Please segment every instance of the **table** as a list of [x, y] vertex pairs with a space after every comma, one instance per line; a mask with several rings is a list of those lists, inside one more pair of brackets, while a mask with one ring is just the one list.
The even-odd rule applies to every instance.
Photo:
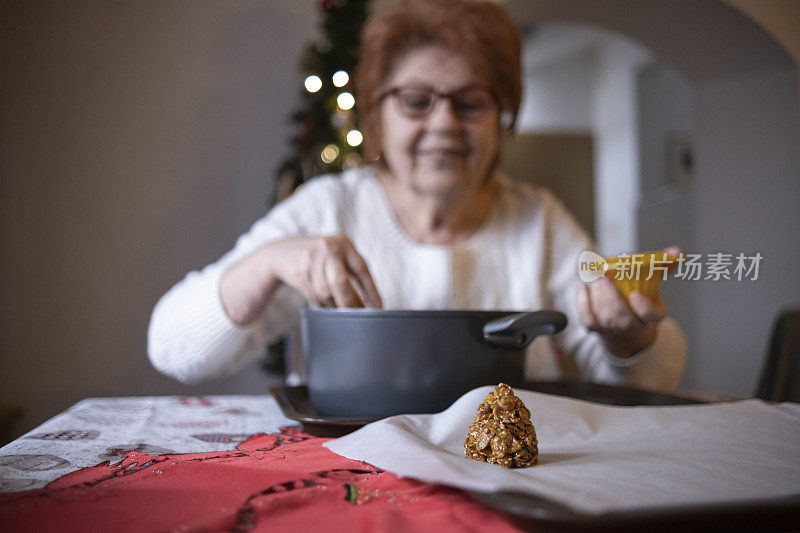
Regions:
[[320, 446], [325, 440], [301, 432], [294, 421], [285, 418], [270, 396], [213, 396], [205, 397], [151, 397], [93, 398], [84, 400], [0, 449], [0, 531], [40, 531], [56, 529], [96, 531], [299, 530], [373, 530], [424, 531], [434, 529], [449, 531], [473, 530], [476, 523], [496, 531], [518, 531], [510, 517], [480, 504], [464, 491], [399, 478], [368, 465], [341, 457]]
[[[285, 417], [272, 396], [236, 396], [91, 398], [83, 401], [0, 449], [0, 531], [78, 530], [83, 531], [304, 531], [308, 530], [391, 531], [513, 531], [559, 527], [566, 530], [633, 529], [644, 531], [666, 527], [692, 529], [711, 525], [729, 530], [740, 528], [797, 528], [800, 524], [800, 506], [796, 499], [764, 506], [691, 511], [682, 515], [613, 517], [608, 521], [586, 520], [552, 508], [546, 501], [517, 500], [506, 494], [476, 497], [456, 489], [401, 478], [363, 462], [348, 460], [321, 447], [326, 440], [302, 432], [297, 422]], [[587, 383], [531, 382], [525, 388], [618, 405], [671, 405], [698, 401], [620, 387]], [[497, 508], [514, 511], [515, 515], [503, 513]]]

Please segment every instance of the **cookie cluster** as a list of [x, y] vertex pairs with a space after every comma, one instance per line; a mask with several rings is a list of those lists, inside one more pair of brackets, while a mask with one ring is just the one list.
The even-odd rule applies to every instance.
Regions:
[[468, 458], [496, 464], [509, 468], [521, 468], [535, 465], [538, 461], [538, 444], [535, 429], [530, 419], [531, 415], [528, 409], [507, 384], [500, 383], [479, 406], [473, 422], [469, 427], [464, 446]]

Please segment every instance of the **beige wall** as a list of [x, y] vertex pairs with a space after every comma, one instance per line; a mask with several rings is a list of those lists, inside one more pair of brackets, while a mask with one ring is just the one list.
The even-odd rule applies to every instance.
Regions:
[[501, 167], [509, 176], [550, 190], [560, 199], [590, 236], [595, 237], [595, 197], [593, 191], [593, 142], [591, 134], [576, 134], [519, 133], [507, 140], [503, 153]]
[[0, 403], [21, 403], [28, 412], [19, 429], [27, 429], [84, 397], [199, 392], [263, 392], [266, 381], [258, 372], [200, 387], [185, 387], [157, 374], [146, 359], [146, 328], [156, 299], [186, 272], [210, 262], [233, 245], [234, 239], [265, 211], [276, 166], [288, 149], [287, 117], [302, 81], [296, 71], [301, 49], [316, 33], [317, 0], [297, 2], [241, 0], [226, 3], [213, 0], [112, 2], [102, 1], [21, 2], [0, 2], [0, 70], [3, 82], [0, 103], [0, 266], [0, 300]]
[[721, 0], [734, 7], [752, 19], [773, 36], [787, 51], [793, 58], [796, 63], [800, 65], [800, 3], [796, 0]]
[[[800, 66], [800, 1], [796, 0], [720, 0], [731, 5], [752, 19], [769, 33], [791, 56], [796, 64]], [[798, 98], [800, 101], [800, 91], [798, 91]]]

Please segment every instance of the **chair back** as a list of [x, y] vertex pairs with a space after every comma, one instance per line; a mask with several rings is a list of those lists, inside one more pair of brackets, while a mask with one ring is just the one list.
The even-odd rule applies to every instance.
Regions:
[[800, 403], [800, 308], [785, 311], [780, 314], [774, 325], [770, 342], [768, 354], [763, 366], [756, 397], [769, 401], [782, 402], [788, 401]]

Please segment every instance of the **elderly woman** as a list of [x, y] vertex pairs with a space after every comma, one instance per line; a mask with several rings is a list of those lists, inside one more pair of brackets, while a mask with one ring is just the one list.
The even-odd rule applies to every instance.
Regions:
[[554, 339], [538, 339], [529, 349], [526, 373], [529, 377], [569, 376], [665, 390], [675, 387], [681, 375], [686, 348], [682, 333], [667, 316], [663, 303], [635, 293], [626, 301], [605, 277], [584, 286], [577, 278], [578, 255], [594, 244], [550, 192], [512, 181], [497, 170], [504, 139], [513, 128], [521, 97], [520, 38], [512, 22], [496, 3], [453, 0], [409, 1], [372, 16], [366, 25], [357, 81], [362, 128], [373, 164], [312, 180], [254, 224], [229, 253], [199, 272], [192, 272], [163, 296], [154, 309], [149, 332], [149, 356], [156, 369], [187, 383], [230, 374], [263, 354], [267, 343], [293, 329], [302, 306], [373, 307], [416, 309], [558, 309], [568, 315], [570, 325]]

